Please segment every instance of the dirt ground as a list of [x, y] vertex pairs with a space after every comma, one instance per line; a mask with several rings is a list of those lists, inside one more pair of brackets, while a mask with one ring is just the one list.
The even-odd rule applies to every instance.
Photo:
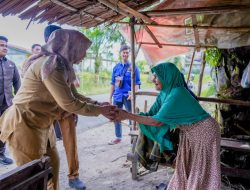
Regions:
[[[84, 180], [89, 190], [134, 190], [138, 189], [143, 190], [149, 190], [154, 189], [154, 187], [164, 181], [166, 181], [171, 177], [165, 169], [160, 169], [160, 171], [156, 173], [152, 173], [144, 176], [140, 178], [140, 181], [133, 181], [131, 177], [129, 166], [130, 162], [126, 162], [126, 156], [130, 148], [130, 136], [128, 136], [129, 131], [128, 127], [124, 126], [123, 131], [124, 137], [122, 143], [115, 145], [108, 145], [108, 142], [112, 139], [114, 135], [114, 131], [113, 124], [108, 123], [100, 127], [87, 131], [83, 133], [78, 136], [78, 148], [80, 164], [80, 178]], [[61, 189], [69, 190], [66, 177], [67, 173], [67, 164], [61, 164], [60, 175], [61, 182], [60, 185]], [[64, 163], [66, 162], [66, 158], [64, 153], [64, 149], [61, 141], [58, 144], [58, 149], [62, 158], [61, 162]]]
[[[114, 135], [114, 131], [113, 124], [109, 123], [102, 126], [91, 129], [79, 134], [78, 135], [78, 148], [80, 164], [80, 178], [85, 181], [88, 190], [153, 190], [155, 186], [163, 182], [167, 182], [171, 177], [173, 170], [165, 168], [161, 168], [156, 172], [145, 175], [139, 178], [139, 181], [132, 180], [128, 162], [126, 162], [126, 156], [130, 148], [130, 136], [128, 136], [129, 130], [128, 126], [123, 128], [124, 139], [119, 145], [108, 145], [108, 141], [110, 141]], [[72, 189], [68, 186], [67, 171], [68, 171], [65, 153], [62, 141], [58, 141], [57, 145], [61, 160], [60, 175], [60, 190], [68, 190]], [[7, 167], [0, 166], [0, 174], [12, 169], [16, 166], [13, 164]], [[224, 187], [223, 190], [228, 190], [229, 188]]]

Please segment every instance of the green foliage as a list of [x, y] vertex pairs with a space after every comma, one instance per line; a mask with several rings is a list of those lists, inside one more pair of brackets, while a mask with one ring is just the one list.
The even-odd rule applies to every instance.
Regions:
[[211, 66], [216, 67], [220, 66], [222, 56], [221, 51], [220, 49], [216, 48], [208, 48], [205, 52], [206, 63], [207, 61]]
[[[111, 73], [107, 71], [101, 71], [98, 76], [90, 72], [82, 72], [78, 73], [78, 75], [80, 79], [80, 86], [77, 90], [82, 94], [87, 95], [100, 94], [109, 93], [110, 89]], [[149, 75], [143, 74], [140, 75], [141, 79], [142, 87], [144, 89], [148, 88], [152, 88], [154, 87], [153, 83], [149, 80]], [[98, 77], [98, 81], [97, 79]]]
[[95, 60], [95, 72], [97, 75], [100, 71], [101, 64], [104, 57], [111, 59], [113, 55], [112, 50], [114, 43], [122, 43], [125, 41], [118, 28], [118, 25], [112, 25], [105, 27], [106, 26], [102, 25], [93, 28], [87, 29], [82, 28], [80, 31], [86, 35], [92, 42], [92, 44], [89, 50], [88, 54], [90, 54], [91, 53]]
[[[210, 75], [206, 74], [203, 76], [203, 81], [202, 79], [203, 83], [204, 84], [213, 83], [213, 81]], [[197, 75], [194, 75], [194, 81], [192, 81], [196, 84], [198, 84], [199, 79], [200, 75], [199, 74], [195, 74]]]
[[203, 90], [201, 94], [202, 97], [207, 97], [215, 95], [216, 91], [215, 85], [211, 85], [213, 86], [210, 86]]
[[175, 64], [180, 71], [183, 72], [184, 70], [182, 63], [182, 57], [181, 56], [177, 56], [166, 60], [166, 62], [169, 62]]
[[136, 64], [139, 68], [141, 73], [144, 73], [145, 71], [145, 67], [147, 64], [148, 63], [144, 60], [140, 60], [136, 62]]

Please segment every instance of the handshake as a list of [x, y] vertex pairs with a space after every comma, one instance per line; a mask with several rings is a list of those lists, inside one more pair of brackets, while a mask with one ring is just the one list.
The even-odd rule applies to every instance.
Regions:
[[129, 119], [129, 113], [126, 111], [117, 107], [117, 106], [110, 105], [108, 104], [103, 104], [105, 105], [100, 105], [101, 114], [107, 118], [111, 121], [120, 121], [124, 120]]

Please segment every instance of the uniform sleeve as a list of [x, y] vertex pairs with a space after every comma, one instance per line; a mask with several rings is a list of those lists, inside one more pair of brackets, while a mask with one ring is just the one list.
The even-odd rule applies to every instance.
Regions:
[[68, 85], [64, 76], [64, 69], [62, 68], [56, 68], [56, 70], [51, 73], [48, 77], [48, 78], [43, 81], [44, 84], [55, 100], [60, 107], [66, 111], [73, 113], [82, 115], [87, 116], [98, 116], [101, 112], [100, 107], [96, 105], [89, 103], [86, 102], [88, 101], [81, 101], [79, 97], [75, 97], [74, 94], [76, 92], [72, 92], [71, 88]]
[[97, 101], [96, 101], [90, 98], [78, 93], [78, 92], [74, 85], [72, 83], [71, 88], [71, 90], [73, 94], [75, 97], [83, 102], [85, 102], [93, 104], [97, 104], [99, 102]]
[[141, 85], [140, 76], [140, 72], [138, 68], [139, 67], [135, 67], [135, 81], [136, 85]]
[[13, 80], [14, 94], [16, 94], [21, 85], [21, 82], [19, 73], [15, 65], [14, 66], [14, 71]]

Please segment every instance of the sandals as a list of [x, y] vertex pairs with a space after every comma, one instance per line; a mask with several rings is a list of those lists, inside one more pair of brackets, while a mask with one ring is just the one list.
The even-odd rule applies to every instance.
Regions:
[[109, 145], [113, 145], [121, 143], [121, 139], [115, 139], [113, 140], [108, 143]]

